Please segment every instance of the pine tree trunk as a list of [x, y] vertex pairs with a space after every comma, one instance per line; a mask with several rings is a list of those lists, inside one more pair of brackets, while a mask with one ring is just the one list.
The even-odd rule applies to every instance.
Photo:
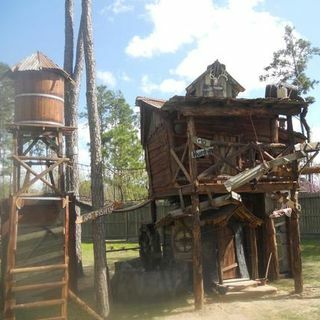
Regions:
[[[86, 70], [86, 81], [87, 89], [86, 96], [87, 100], [88, 116], [90, 133], [91, 169], [91, 182], [92, 201], [93, 209], [98, 209], [104, 206], [103, 169], [102, 163], [101, 142], [100, 127], [97, 104], [95, 73], [95, 64], [93, 46], [92, 17], [91, 10], [92, 7], [91, 0], [82, 0], [82, 12], [84, 19], [84, 50]], [[94, 220], [92, 229], [93, 235], [94, 259], [94, 279], [97, 305], [100, 315], [106, 318], [109, 313], [108, 279], [107, 274], [106, 248], [105, 241], [105, 227], [103, 221], [103, 216]]]
[[[65, 126], [78, 127], [78, 107], [81, 75], [83, 68], [83, 38], [82, 34], [83, 24], [81, 19], [79, 30], [76, 55], [75, 68], [73, 72], [74, 39], [73, 6], [73, 0], [65, 0], [65, 41], [64, 64], [64, 69], [73, 78], [74, 82], [67, 81], [65, 87]], [[75, 198], [79, 198], [79, 181], [78, 158], [78, 132], [76, 129], [72, 134], [66, 136], [66, 154], [70, 161], [71, 165], [66, 168], [66, 183], [68, 191], [73, 191]], [[75, 253], [76, 257], [75, 266], [78, 276], [83, 275], [81, 242], [81, 224], [75, 224], [75, 238], [76, 242]], [[80, 208], [75, 205], [75, 213], [76, 217], [81, 215]]]

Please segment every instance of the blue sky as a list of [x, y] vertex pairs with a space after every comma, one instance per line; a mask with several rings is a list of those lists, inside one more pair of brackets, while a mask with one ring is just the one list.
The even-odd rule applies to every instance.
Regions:
[[[284, 25], [289, 24], [295, 26], [299, 35], [311, 41], [314, 46], [320, 46], [319, 23], [320, 1], [316, 0], [155, 0], [93, 0], [93, 15], [97, 78], [99, 84], [106, 84], [113, 89], [121, 90], [130, 105], [134, 106], [136, 96], [149, 96], [163, 98], [168, 98], [176, 94], [184, 94], [184, 88], [210, 64], [217, 59], [226, 64], [228, 71], [247, 89], [243, 97], [261, 97], [264, 93], [264, 85], [257, 80], [262, 70], [270, 61], [273, 52], [281, 46]], [[40, 50], [60, 65], [63, 65], [64, 37], [64, 0], [12, 0], [0, 2], [0, 30], [1, 34], [0, 61], [12, 65], [35, 51]], [[318, 102], [310, 107], [308, 121], [313, 129], [314, 139], [320, 139], [320, 86], [310, 94], [315, 96]], [[309, 75], [320, 80], [320, 57], [310, 62]], [[80, 10], [80, 1], [75, 0], [75, 22], [79, 22]], [[84, 85], [82, 89], [81, 107], [84, 107]]]

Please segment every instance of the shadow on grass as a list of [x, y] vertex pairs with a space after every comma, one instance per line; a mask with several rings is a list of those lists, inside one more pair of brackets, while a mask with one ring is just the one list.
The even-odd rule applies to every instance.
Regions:
[[125, 304], [115, 303], [112, 307], [110, 317], [110, 319], [115, 320], [132, 320], [136, 319], [143, 320], [159, 319], [160, 318], [164, 319], [166, 316], [170, 316], [182, 313], [187, 314], [193, 312], [194, 308], [193, 306], [193, 302], [191, 299], [191, 295], [185, 295], [187, 296], [176, 297], [172, 299], [168, 300], [161, 300], [150, 302], [142, 301], [138, 301], [135, 303]]

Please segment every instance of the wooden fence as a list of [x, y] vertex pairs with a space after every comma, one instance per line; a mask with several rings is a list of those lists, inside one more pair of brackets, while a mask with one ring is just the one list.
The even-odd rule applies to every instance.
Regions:
[[[111, 240], [137, 240], [141, 223], [151, 223], [150, 205], [130, 212], [113, 214], [104, 217], [106, 228], [106, 239]], [[320, 193], [299, 193], [299, 200], [302, 208], [302, 212], [300, 222], [300, 226], [301, 234], [305, 235], [320, 234]], [[91, 222], [82, 224], [82, 237], [83, 241], [91, 241], [92, 239]], [[160, 204], [157, 206], [158, 210], [158, 218], [163, 217], [169, 209], [168, 204]]]
[[299, 193], [299, 201], [302, 208], [302, 212], [300, 222], [300, 230], [302, 235], [305, 234], [305, 235], [320, 234], [320, 193]]
[[[132, 211], [124, 213], [111, 214], [104, 217], [104, 220], [106, 228], [106, 239], [111, 240], [127, 240], [136, 241], [138, 238], [140, 225], [143, 223], [151, 223], [150, 205], [145, 206], [145, 207]], [[82, 241], [92, 241], [92, 224], [89, 222], [82, 224]], [[158, 204], [157, 207], [158, 218], [163, 218], [169, 209], [169, 206], [166, 204]]]

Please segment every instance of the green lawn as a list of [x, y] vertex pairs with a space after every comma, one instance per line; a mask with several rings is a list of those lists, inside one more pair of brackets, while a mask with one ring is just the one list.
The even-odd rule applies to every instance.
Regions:
[[[174, 300], [158, 302], [153, 304], [142, 302], [138, 304], [127, 305], [113, 304], [113, 307], [110, 319], [115, 320], [120, 320], [137, 319], [141, 320], [158, 319], [165, 320], [167, 315], [175, 314], [177, 309], [183, 315], [186, 310], [191, 310], [193, 301], [191, 292], [187, 297], [180, 297]], [[309, 299], [313, 301], [320, 291], [320, 237], [305, 239], [302, 242], [303, 270], [304, 280], [304, 293], [300, 300]], [[273, 307], [273, 303], [281, 301], [290, 307], [286, 308], [281, 304], [275, 319], [301, 319], [301, 314], [297, 313], [298, 307], [293, 305], [297, 302], [290, 302], [291, 297], [290, 293], [293, 289], [293, 279], [283, 279], [270, 284], [277, 286], [279, 293], [270, 304], [270, 311]], [[85, 270], [85, 276], [80, 280], [81, 298], [94, 307], [94, 292], [92, 287], [93, 281], [93, 247], [91, 243], [84, 243], [82, 247], [83, 253], [83, 262]], [[138, 256], [138, 250], [133, 251], [128, 251], [108, 253], [107, 257], [109, 269], [112, 275], [115, 261], [130, 259]], [[92, 318], [85, 313], [76, 305], [69, 303], [69, 320], [91, 320]], [[107, 242], [107, 250], [125, 248], [132, 248], [137, 247], [137, 243]], [[314, 305], [303, 319], [315, 319], [319, 318], [320, 310], [320, 303]], [[21, 313], [17, 320], [21, 319], [25, 320], [32, 319], [37, 319], [34, 312], [30, 313]], [[42, 318], [51, 314], [44, 310], [41, 314]], [[215, 304], [205, 306], [207, 309], [214, 308]], [[293, 303], [292, 311], [290, 306]]]

